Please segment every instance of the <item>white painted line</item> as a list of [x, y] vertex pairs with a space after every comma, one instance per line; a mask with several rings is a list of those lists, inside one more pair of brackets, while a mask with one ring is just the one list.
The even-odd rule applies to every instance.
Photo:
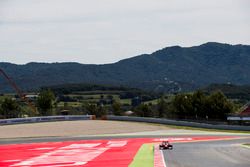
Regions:
[[161, 149], [161, 154], [163, 166], [166, 167], [165, 159], [164, 158], [163, 151]]
[[35, 150], [33, 151], [40, 150], [51, 150], [55, 148], [56, 147], [43, 147], [45, 148], [41, 148], [29, 149], [30, 150]]
[[158, 146], [156, 144], [154, 147], [154, 167], [166, 167], [166, 166], [162, 150], [159, 150]]
[[194, 139], [192, 138], [180, 138], [176, 137], [178, 138], [157, 138], [153, 140], [155, 141], [191, 141]]
[[105, 147], [97, 148], [92, 148], [99, 145], [99, 143], [95, 143], [97, 144], [72, 144], [68, 146], [59, 148], [55, 150], [39, 155], [40, 156], [30, 158], [11, 165], [11, 167], [23, 167], [38, 166], [49, 167], [54, 166], [52, 167], [72, 166], [77, 166], [85, 164], [92, 160], [110, 148], [103, 148]]
[[100, 143], [88, 143], [90, 144], [86, 143], [88, 144], [71, 144], [71, 145], [60, 148], [61, 149], [67, 149], [82, 148], [91, 148], [96, 147], [102, 144]]
[[106, 144], [108, 144], [107, 148], [108, 146], [109, 148], [112, 147], [122, 147], [126, 145], [127, 143], [127, 141], [125, 140], [123, 141], [110, 141]]

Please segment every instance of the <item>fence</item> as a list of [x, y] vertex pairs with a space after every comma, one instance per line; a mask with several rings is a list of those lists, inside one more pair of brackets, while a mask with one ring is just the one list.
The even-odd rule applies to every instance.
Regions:
[[[250, 131], [250, 126], [229, 125], [214, 125], [210, 124], [193, 122], [183, 121], [172, 120], [168, 119], [154, 118], [139, 117], [121, 116], [117, 116], [110, 115], [106, 116], [107, 120], [129, 121], [139, 122], [156, 123], [170, 125], [182, 126], [186, 126], [200, 128], [214, 129], [229, 130], [233, 130]], [[84, 120], [90, 120], [95, 119], [95, 116], [91, 115], [72, 115], [68, 116], [52, 116], [36, 117], [20, 118], [8, 119], [4, 119], [0, 120], [0, 125], [14, 124], [27, 123], [44, 122], [59, 121], [63, 121]]]
[[82, 120], [89, 120], [94, 119], [94, 116], [92, 115], [71, 115], [69, 116], [51, 116], [35, 117], [21, 118], [5, 119], [0, 120], [0, 125], [14, 124], [27, 123], [43, 122], [60, 121], [65, 121]]

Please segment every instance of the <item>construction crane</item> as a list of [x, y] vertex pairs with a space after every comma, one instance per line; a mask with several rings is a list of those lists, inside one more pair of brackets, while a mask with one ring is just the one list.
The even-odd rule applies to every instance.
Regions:
[[7, 80], [9, 84], [16, 92], [20, 98], [21, 99], [25, 102], [26, 102], [33, 112], [35, 115], [37, 112], [36, 108], [29, 100], [22, 92], [18, 87], [14, 81], [5, 73], [3, 69], [0, 68], [0, 74], [2, 74], [6, 80]]

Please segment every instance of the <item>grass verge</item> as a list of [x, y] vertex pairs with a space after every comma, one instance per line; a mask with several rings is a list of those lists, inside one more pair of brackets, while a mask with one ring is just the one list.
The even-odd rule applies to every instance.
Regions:
[[243, 144], [243, 146], [250, 148], [250, 143], [246, 143], [248, 144]]
[[132, 162], [129, 166], [130, 167], [153, 167], [154, 165], [154, 149], [153, 144], [143, 144], [137, 153]]
[[250, 134], [250, 131], [246, 131], [234, 130], [224, 130], [216, 129], [200, 128], [193, 127], [183, 126], [168, 125], [164, 125], [171, 128], [189, 130], [196, 130], [205, 131], [216, 132], [220, 132], [235, 133], [243, 133]]
[[[210, 132], [220, 132], [235, 133], [241, 133], [250, 134], [250, 131], [246, 131], [234, 130], [226, 130], [216, 129], [200, 128], [195, 127], [183, 126], [171, 125], [163, 124], [155, 123], [139, 122], [141, 123], [154, 125], [159, 126], [164, 126], [170, 128], [176, 129], [191, 130], [207, 131]], [[134, 121], [122, 121], [125, 122], [136, 122]], [[114, 119], [113, 121], [115, 121]]]

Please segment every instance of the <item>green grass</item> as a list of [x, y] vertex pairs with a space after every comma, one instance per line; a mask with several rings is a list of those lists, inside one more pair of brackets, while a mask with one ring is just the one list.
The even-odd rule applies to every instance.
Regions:
[[245, 143], [247, 144], [241, 144], [241, 146], [246, 148], [250, 149], [250, 143]]
[[[158, 101], [161, 99], [159, 98], [157, 99], [156, 99], [148, 101], [142, 102], [145, 104], [150, 104], [150, 103], [154, 105], [158, 104]], [[172, 95], [168, 95], [167, 97], [166, 95], [165, 101], [167, 102], [171, 102], [174, 98], [174, 96]]]
[[216, 132], [220, 132], [235, 133], [243, 133], [250, 134], [250, 132], [248, 131], [232, 130], [225, 130], [215, 129], [199, 128], [194, 127], [182, 126], [169, 125], [165, 125], [157, 124], [160, 126], [166, 126], [170, 128], [178, 129], [191, 130], [198, 130], [203, 131]]
[[[250, 131], [246, 131], [234, 130], [225, 130], [215, 129], [199, 128], [194, 127], [182, 126], [171, 125], [167, 125], [156, 123], [152, 123], [140, 122], [141, 124], [145, 123], [143, 124], [150, 124], [160, 126], [164, 126], [170, 128], [176, 129], [191, 130], [209, 131], [210, 132], [220, 132], [235, 133], [243, 133], [250, 134]], [[135, 122], [133, 121], [125, 121], [128, 122]]]
[[132, 162], [129, 166], [130, 167], [153, 167], [154, 165], [154, 151], [153, 144], [143, 144], [137, 153]]
[[96, 90], [94, 91], [80, 91], [73, 93], [76, 94], [85, 95], [89, 95], [104, 94], [114, 94], [118, 95], [120, 93], [125, 91], [119, 91], [113, 90], [115, 91], [110, 90], [104, 91], [106, 90]]
[[86, 100], [81, 100], [81, 102], [86, 103], [95, 103], [99, 102], [99, 99], [84, 99]]
[[[72, 107], [80, 107], [83, 105], [81, 104], [88, 103], [96, 103], [100, 101], [101, 100], [101, 96], [103, 96], [103, 99], [106, 100], [107, 100], [109, 95], [112, 95], [114, 100], [120, 102], [122, 105], [127, 104], [127, 105], [131, 105], [131, 99], [121, 99], [120, 100], [119, 95], [113, 94], [87, 94], [83, 95], [73, 94], [68, 95], [73, 98], [81, 97], [78, 102], [66, 102], [65, 103], [67, 103], [67, 106]], [[58, 107], [63, 107], [64, 105], [64, 102], [63, 102], [59, 102], [58, 105]]]
[[202, 131], [215, 132], [220, 132], [235, 133], [243, 133], [250, 134], [250, 131], [246, 131], [234, 130], [226, 130], [214, 129], [200, 128], [192, 127], [184, 126], [168, 125], [153, 123], [145, 123], [148, 124], [156, 125], [160, 126], [164, 126], [175, 129], [191, 130], [198, 130]]
[[[82, 104], [78, 102], [66, 102], [65, 103], [67, 103], [67, 106], [72, 107], [78, 107], [82, 106]], [[58, 105], [58, 107], [64, 107], [64, 102], [61, 102], [59, 102]]]
[[101, 97], [102, 95], [104, 99], [105, 98], [106, 98], [110, 95], [114, 97], [115, 99], [115, 97], [119, 97], [119, 95], [113, 94], [81, 94], [83, 95], [79, 94], [69, 94], [71, 95], [67, 95], [71, 97], [77, 97], [75, 98], [80, 97], [81, 97], [85, 99], [100, 99]]
[[[88, 99], [100, 99], [102, 95], [100, 94], [97, 94], [93, 95], [83, 95], [82, 94], [83, 98]], [[104, 96], [104, 95], [103, 94], [103, 96]]]
[[80, 100], [78, 101], [86, 102], [90, 101], [91, 102], [96, 101], [97, 103], [100, 99], [101, 101], [101, 97], [103, 97], [104, 100], [106, 100], [110, 97], [108, 96], [112, 96], [114, 100], [120, 101], [118, 100], [120, 100], [119, 95], [115, 94], [72, 94], [68, 95], [69, 97], [74, 98]]
[[150, 104], [150, 103], [154, 105], [158, 104], [159, 99], [154, 99], [154, 100], [143, 102], [143, 104]]
[[131, 105], [131, 99], [121, 99], [119, 100], [121, 104], [127, 104]]
[[7, 97], [2, 96], [0, 96], [0, 101], [2, 101]]
[[67, 96], [75, 98], [80, 97], [81, 97], [85, 99], [100, 99], [101, 94], [100, 96], [100, 94], [90, 95], [85, 95], [75, 94], [71, 94]]
[[0, 100], [4, 100], [6, 98], [13, 98], [14, 96], [15, 95], [7, 94], [3, 96], [0, 96]]

